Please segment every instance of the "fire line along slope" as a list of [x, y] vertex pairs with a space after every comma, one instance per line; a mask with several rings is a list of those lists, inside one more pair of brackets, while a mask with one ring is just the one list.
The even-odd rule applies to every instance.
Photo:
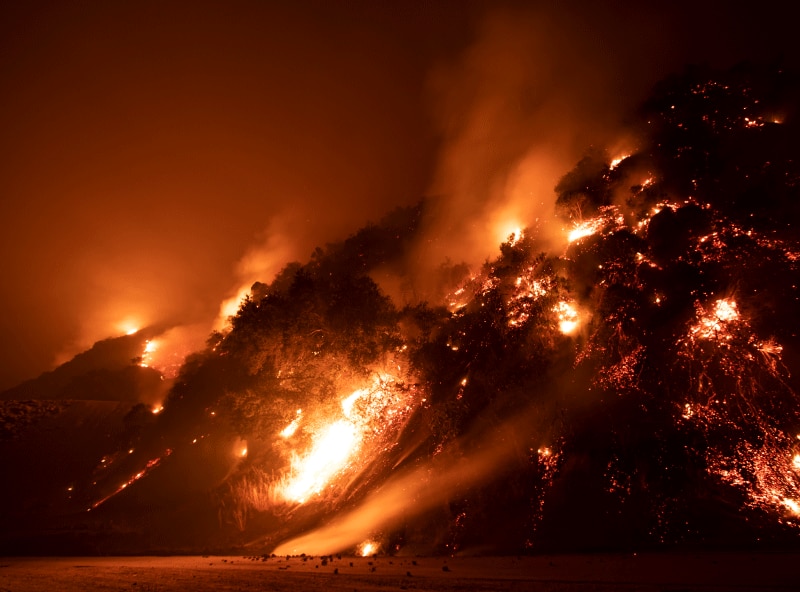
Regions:
[[[289, 263], [270, 283], [256, 283], [225, 331], [211, 335], [207, 347], [186, 360], [159, 413], [142, 424], [124, 448], [102, 451], [106, 460], [73, 486], [83, 507], [63, 519], [104, 552], [185, 551], [239, 548], [288, 554], [354, 552], [367, 541], [389, 553], [522, 553], [527, 551], [661, 547], [683, 544], [717, 546], [796, 545], [800, 534], [800, 422], [797, 319], [800, 249], [797, 233], [800, 173], [796, 117], [797, 78], [779, 69], [744, 65], [722, 73], [693, 67], [659, 85], [626, 134], [637, 138], [630, 150], [619, 154], [593, 148], [556, 186], [560, 245], [538, 237], [535, 227], [517, 231], [478, 269], [446, 262], [423, 284], [414, 276], [414, 248], [426, 240], [426, 205], [401, 209], [343, 241], [316, 250], [307, 262]], [[408, 286], [389, 297], [381, 286]]]

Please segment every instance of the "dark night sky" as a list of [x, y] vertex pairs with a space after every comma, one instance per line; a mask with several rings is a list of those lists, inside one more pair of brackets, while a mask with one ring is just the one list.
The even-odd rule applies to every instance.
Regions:
[[[485, 215], [498, 200], [527, 219], [538, 213], [519, 201], [550, 202], [545, 194], [589, 142], [612, 141], [621, 114], [638, 102], [658, 79], [692, 61], [727, 67], [744, 58], [773, 59], [782, 55], [795, 66], [798, 51], [792, 42], [795, 19], [776, 8], [778, 2], [728, 3], [724, 15], [701, 2], [672, 3], [667, 13], [630, 2], [566, 2], [553, 9], [545, 2], [410, 1], [398, 2], [138, 2], [1, 2], [0, 12], [0, 240], [3, 265], [0, 389], [14, 385], [102, 338], [121, 333], [124, 323], [196, 323], [203, 334], [210, 330], [222, 301], [255, 279], [267, 280], [289, 259], [305, 259], [317, 244], [339, 239], [396, 205], [413, 203], [426, 194], [442, 195], [447, 213], [467, 219], [437, 226], [458, 237], [487, 231], [469, 220]], [[511, 197], [497, 196], [527, 183], [532, 189]], [[539, 166], [519, 171], [532, 153]], [[476, 259], [489, 242], [467, 249]], [[498, 190], [496, 180], [516, 178]]]

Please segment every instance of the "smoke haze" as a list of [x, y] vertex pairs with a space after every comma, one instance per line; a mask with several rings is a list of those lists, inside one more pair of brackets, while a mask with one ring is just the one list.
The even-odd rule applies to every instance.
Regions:
[[[431, 76], [437, 126], [444, 139], [431, 191], [437, 197], [436, 210], [429, 223], [429, 239], [420, 258], [436, 265], [445, 257], [479, 265], [517, 228], [531, 227], [546, 247], [561, 246], [564, 232], [554, 214], [555, 184], [591, 147], [616, 153], [636, 142], [624, 120], [666, 73], [679, 71], [684, 64], [706, 62], [725, 67], [749, 56], [738, 47], [736, 33], [745, 37], [742, 20], [733, 12], [718, 15], [701, 4], [689, 9], [676, 4], [671, 12], [618, 2], [601, 4], [567, 2], [556, 8], [543, 4], [521, 7], [507, 6], [488, 12], [479, 24], [477, 38], [456, 62], [437, 68]], [[708, 31], [725, 26], [730, 33], [728, 39], [709, 38]], [[781, 54], [767, 42], [758, 47], [759, 53], [773, 58]], [[749, 22], [751, 34], [759, 25]]]
[[4, 256], [4, 297], [0, 334], [6, 344], [0, 387], [9, 386], [65, 360], [98, 339], [155, 323], [194, 326], [195, 342], [226, 315], [219, 307], [258, 279], [265, 281], [291, 259], [305, 260], [315, 246], [344, 236], [395, 207], [433, 194], [435, 204], [417, 260], [435, 266], [445, 257], [476, 264], [494, 252], [499, 241], [518, 226], [537, 226], [547, 236], [555, 183], [589, 145], [605, 146], [621, 140], [620, 115], [638, 102], [654, 82], [688, 61], [730, 64], [744, 58], [794, 57], [797, 49], [783, 46], [790, 20], [763, 2], [756, 13], [731, 8], [724, 14], [698, 3], [676, 3], [667, 10], [645, 9], [637, 3], [560, 3], [558, 9], [538, 2], [374, 4], [365, 1], [334, 7], [316, 1], [282, 6], [259, 3], [101, 3], [84, 8], [49, 2], [4, 7], [1, 34], [2, 107], [0, 248]]

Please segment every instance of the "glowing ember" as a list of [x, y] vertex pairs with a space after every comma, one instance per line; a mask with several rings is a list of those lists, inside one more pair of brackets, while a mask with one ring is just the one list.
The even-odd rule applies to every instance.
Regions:
[[697, 337], [704, 339], [730, 339], [730, 335], [726, 331], [727, 325], [739, 319], [738, 309], [735, 301], [727, 299], [720, 299], [714, 304], [714, 308], [710, 313], [702, 315], [697, 324], [691, 328], [691, 333]]
[[784, 498], [783, 501], [783, 505], [787, 507], [789, 510], [795, 514], [800, 515], [800, 504], [796, 501], [792, 499]]
[[365, 557], [375, 555], [379, 550], [379, 544], [373, 541], [366, 541], [360, 545], [357, 552], [359, 556]]
[[538, 277], [534, 267], [528, 267], [523, 274], [517, 277], [514, 283], [514, 288], [510, 298], [507, 302], [508, 307], [507, 312], [509, 326], [514, 327], [522, 326], [530, 317], [536, 301], [548, 294], [553, 287], [552, 279], [548, 277]]
[[578, 313], [572, 305], [564, 301], [560, 301], [554, 309], [557, 315], [559, 323], [559, 329], [563, 334], [568, 335], [573, 333], [577, 329], [579, 320]]
[[299, 426], [302, 415], [302, 410], [297, 408], [296, 418], [289, 424], [279, 433], [282, 438], [289, 438], [295, 434]]
[[[697, 304], [698, 322], [689, 329], [687, 337], [681, 340], [688, 358], [699, 365], [700, 378], [696, 383], [699, 396], [691, 407], [693, 414], [683, 417], [696, 422], [709, 436], [724, 429], [729, 434], [741, 434], [728, 444], [710, 447], [705, 454], [709, 472], [722, 482], [741, 490], [746, 496], [745, 506], [775, 513], [779, 522], [798, 527], [797, 521], [786, 516], [786, 510], [795, 515], [796, 500], [800, 492], [799, 455], [791, 452], [791, 437], [773, 423], [766, 408], [761, 404], [761, 391], [776, 392], [787, 388], [782, 376], [783, 368], [780, 362], [781, 346], [772, 340], [762, 341], [752, 332], [746, 320], [741, 317], [736, 302], [730, 299], [721, 299], [714, 302], [709, 311]], [[734, 380], [734, 389], [720, 392], [711, 377], [721, 374]], [[699, 340], [716, 342], [720, 347], [710, 350], [702, 345]], [[744, 437], [745, 429], [757, 437], [751, 438]], [[784, 391], [786, 395], [795, 396], [793, 392]]]
[[[171, 455], [174, 450], [167, 448], [161, 457], [157, 457], [150, 460], [146, 463], [145, 467], [119, 486], [115, 491], [92, 504], [88, 510], [95, 509], [149, 473], [149, 472], [160, 464], [163, 458]], [[106, 462], [104, 458], [102, 462]]]
[[771, 340], [766, 341], [758, 343], [758, 348], [761, 353], [768, 357], [778, 356], [783, 352], [783, 347], [779, 344]]

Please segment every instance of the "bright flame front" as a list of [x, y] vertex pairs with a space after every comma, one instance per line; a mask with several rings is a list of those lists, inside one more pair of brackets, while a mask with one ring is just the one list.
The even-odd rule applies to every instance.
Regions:
[[311, 444], [305, 452], [292, 452], [290, 471], [277, 484], [275, 497], [281, 501], [301, 504], [322, 493], [341, 473], [359, 462], [356, 455], [372, 442], [404, 420], [411, 408], [409, 401], [394, 388], [395, 379], [387, 375], [377, 375], [370, 386], [355, 390], [341, 401], [338, 410], [327, 414], [322, 422], [309, 420], [305, 427], [302, 411], [297, 409], [296, 419], [279, 433], [284, 440], [297, 440], [298, 433], [311, 433]]
[[292, 462], [292, 477], [282, 490], [282, 494], [287, 500], [303, 503], [312, 495], [319, 493], [328, 483], [334, 475], [344, 468], [353, 453], [357, 450], [360, 439], [353, 424], [346, 420], [339, 420], [326, 427], [317, 437], [310, 451], [304, 456]]

